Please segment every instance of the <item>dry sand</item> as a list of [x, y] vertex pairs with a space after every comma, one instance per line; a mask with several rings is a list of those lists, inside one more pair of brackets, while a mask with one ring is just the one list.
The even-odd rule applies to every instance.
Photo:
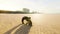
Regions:
[[[3, 34], [15, 27], [17, 28], [11, 32], [12, 33], [10, 34], [15, 33], [16, 30], [20, 28], [19, 27], [21, 27], [19, 24], [21, 24], [21, 20], [23, 16], [30, 16], [32, 21], [33, 25], [29, 31], [29, 33], [27, 34], [60, 34], [60, 14], [0, 14], [0, 34]], [[19, 25], [18, 27], [17, 27], [15, 26]], [[20, 34], [21, 34], [21, 33], [20, 32]]]

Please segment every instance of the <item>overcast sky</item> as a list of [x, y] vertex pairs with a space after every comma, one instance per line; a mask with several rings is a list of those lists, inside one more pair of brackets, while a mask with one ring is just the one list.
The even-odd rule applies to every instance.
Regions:
[[32, 11], [35, 10], [33, 11], [37, 11], [45, 13], [60, 13], [60, 0], [0, 0], [0, 9], [3, 10], [22, 10], [24, 8], [28, 8]]

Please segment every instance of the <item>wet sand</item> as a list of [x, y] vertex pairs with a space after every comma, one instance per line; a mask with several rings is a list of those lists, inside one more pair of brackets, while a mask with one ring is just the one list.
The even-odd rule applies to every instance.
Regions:
[[30, 29], [28, 34], [60, 34], [60, 26], [59, 28], [60, 24], [60, 14], [0, 14], [0, 34], [3, 34], [15, 27], [17, 28], [15, 29], [11, 32], [11, 34], [16, 32], [16, 30], [20, 28], [20, 26], [16, 27], [17, 25], [21, 24], [21, 20], [23, 16], [30, 16], [32, 21], [33, 25]]

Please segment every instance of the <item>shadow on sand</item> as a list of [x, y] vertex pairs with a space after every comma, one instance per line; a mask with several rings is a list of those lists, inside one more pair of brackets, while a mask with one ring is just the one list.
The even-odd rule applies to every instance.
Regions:
[[[20, 24], [20, 25], [17, 26], [6, 32], [3, 34], [11, 34], [11, 32], [17, 28], [18, 27], [20, 27], [13, 33], [16, 34], [28, 34], [30, 30], [31, 26], [25, 25]], [[21, 27], [18, 26], [22, 25]]]

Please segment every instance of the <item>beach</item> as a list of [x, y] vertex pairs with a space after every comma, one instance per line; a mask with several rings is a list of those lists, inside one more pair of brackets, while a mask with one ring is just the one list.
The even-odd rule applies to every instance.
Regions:
[[[21, 20], [23, 16], [28, 16], [31, 17], [32, 25], [34, 25], [29, 29], [29, 33], [28, 34], [60, 34], [60, 27], [59, 26], [60, 26], [60, 14], [0, 14], [0, 34], [3, 34], [9, 31], [9, 30], [11, 30], [12, 28], [16, 27], [11, 33], [11, 34], [15, 33], [16, 30], [19, 29], [21, 26], [19, 24], [21, 24]], [[18, 25], [19, 25], [19, 26]], [[17, 26], [17, 27], [16, 27]]]

